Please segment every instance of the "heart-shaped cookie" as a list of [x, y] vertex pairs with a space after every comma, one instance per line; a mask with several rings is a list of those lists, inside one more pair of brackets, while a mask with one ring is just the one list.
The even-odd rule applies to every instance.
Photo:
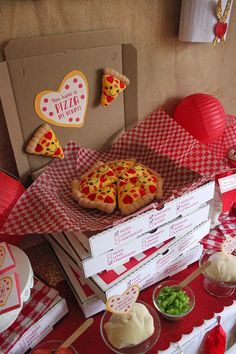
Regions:
[[5, 258], [5, 248], [1, 246], [0, 247], [0, 268], [1, 268], [4, 262]]
[[12, 279], [10, 277], [6, 276], [1, 278], [0, 279], [0, 307], [1, 307], [6, 305], [7, 301], [12, 289]]
[[131, 310], [137, 299], [139, 294], [139, 287], [136, 285], [134, 285], [130, 287], [121, 295], [116, 295], [111, 297], [107, 300], [106, 307], [107, 311], [109, 311], [115, 313], [127, 313]]
[[71, 127], [82, 127], [84, 124], [88, 101], [88, 85], [87, 80], [83, 73], [77, 70], [74, 70], [66, 75], [63, 79], [59, 87], [58, 91], [52, 91], [48, 90], [38, 93], [35, 99], [35, 111], [40, 118], [47, 122], [58, 126]]

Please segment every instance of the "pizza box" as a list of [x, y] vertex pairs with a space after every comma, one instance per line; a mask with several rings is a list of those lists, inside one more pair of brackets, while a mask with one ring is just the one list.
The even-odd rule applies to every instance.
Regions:
[[[105, 304], [85, 282], [83, 278], [79, 274], [73, 264], [69, 264], [66, 259], [63, 255], [62, 252], [54, 250], [56, 257], [64, 272], [67, 280], [85, 316], [88, 317], [93, 315], [104, 310], [105, 308]], [[142, 290], [169, 276], [171, 276], [183, 270], [189, 265], [193, 263], [199, 259], [202, 253], [203, 247], [199, 244], [197, 245], [181, 255], [175, 260], [165, 267], [164, 267], [162, 272], [151, 274], [149, 269], [145, 268], [147, 273], [143, 272], [142, 273], [135, 283], [131, 281], [126, 283], [127, 287], [133, 284], [138, 284], [141, 290]], [[117, 287], [117, 294], [121, 293]]]
[[57, 322], [58, 322], [68, 313], [68, 309], [67, 305], [66, 300], [58, 295], [53, 302], [45, 314], [41, 317], [25, 332], [23, 334], [10, 350], [7, 354], [22, 354], [26, 353], [29, 349], [33, 349], [38, 343], [52, 331]]
[[[133, 284], [138, 282], [140, 278], [146, 277], [147, 272], [151, 275], [161, 272], [168, 265], [177, 259], [180, 255], [194, 247], [195, 247], [202, 238], [209, 233], [210, 225], [210, 219], [197, 227], [185, 235], [177, 239], [174, 238], [165, 242], [157, 247], [154, 247], [132, 258], [126, 263], [114, 269], [104, 271], [89, 278], [84, 278], [84, 280], [103, 301], [106, 301], [106, 298], [114, 294], [120, 289], [120, 293], [122, 293], [129, 282]], [[69, 254], [64, 252], [62, 248], [54, 242], [53, 247], [54, 251], [64, 256], [67, 262], [77, 271], [80, 276], [82, 276], [82, 270], [75, 261], [71, 258]]]
[[79, 305], [85, 316], [87, 318], [105, 309], [105, 303], [100, 299], [97, 296], [94, 292], [85, 281], [83, 277], [81, 277], [76, 269], [67, 263], [63, 256], [62, 256], [55, 250], [53, 250], [59, 264], [72, 290], [77, 300]]
[[193, 229], [203, 222], [208, 220], [209, 210], [209, 205], [205, 204], [195, 211], [190, 214], [183, 217], [180, 217], [150, 232], [143, 234], [132, 241], [115, 249], [94, 258], [91, 255], [82, 245], [74, 235], [73, 233], [68, 232], [52, 234], [48, 237], [50, 241], [50, 237], [63, 248], [65, 252], [68, 252], [75, 262], [79, 264], [84, 276], [87, 278], [108, 269], [116, 267], [125, 263], [131, 258], [165, 241], [174, 237], [177, 238]]
[[184, 216], [199, 208], [203, 204], [212, 199], [214, 194], [214, 182], [211, 181], [190, 192], [186, 193], [179, 197], [169, 202], [165, 203], [161, 210], [153, 209], [143, 213], [111, 228], [94, 234], [89, 232], [88, 233], [74, 232], [74, 234], [84, 246], [91, 254], [93, 258], [95, 258], [100, 255], [134, 240], [139, 236], [173, 220], [181, 216]]

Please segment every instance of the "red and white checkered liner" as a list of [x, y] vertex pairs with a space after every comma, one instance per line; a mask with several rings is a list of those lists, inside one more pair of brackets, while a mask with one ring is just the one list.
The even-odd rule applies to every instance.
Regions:
[[15, 322], [7, 329], [0, 334], [0, 353], [8, 353], [9, 351], [15, 344], [19, 339], [32, 325], [36, 323], [38, 319], [42, 317], [45, 314], [52, 303], [58, 295], [58, 291], [48, 286], [38, 279], [34, 277], [34, 286], [31, 292], [31, 296], [29, 301], [24, 304], [23, 308], [17, 318]]
[[227, 235], [231, 236], [232, 237], [236, 237], [236, 216], [234, 215], [229, 215], [226, 219], [222, 220], [220, 225], [215, 229], [211, 230], [209, 234], [202, 239], [201, 242], [205, 250], [220, 251], [222, 247], [222, 245], [225, 240]]
[[[165, 178], [164, 197], [165, 202], [197, 187], [220, 171], [225, 171], [230, 169], [224, 156], [227, 147], [236, 143], [235, 125], [235, 118], [230, 117], [228, 126], [221, 140], [207, 147], [196, 140], [161, 109], [151, 114], [134, 128], [121, 136], [107, 152], [99, 152], [70, 143], [64, 148], [65, 160], [53, 160], [50, 166], [22, 196], [12, 211], [1, 232], [7, 234], [19, 234], [56, 232], [68, 229], [84, 231], [88, 230], [93, 231], [105, 229], [124, 220], [120, 215], [118, 211], [109, 216], [95, 210], [87, 210], [80, 207], [71, 197], [70, 184], [72, 179], [79, 176], [88, 169], [98, 160], [106, 161], [118, 158], [134, 158], [159, 172]], [[146, 210], [159, 207], [159, 203], [153, 203], [131, 216], [139, 214]]]

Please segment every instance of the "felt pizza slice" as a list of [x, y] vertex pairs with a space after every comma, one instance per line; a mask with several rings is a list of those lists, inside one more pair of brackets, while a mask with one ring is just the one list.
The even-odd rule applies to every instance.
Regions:
[[118, 96], [129, 84], [130, 82], [128, 78], [124, 75], [123, 75], [116, 71], [110, 68], [105, 68], [104, 71], [102, 79], [102, 91], [101, 102], [102, 106], [107, 106], [111, 104]]
[[155, 194], [150, 192], [143, 187], [144, 186], [140, 187], [129, 182], [124, 180], [119, 180], [117, 187], [118, 193], [117, 191], [118, 197], [118, 206], [120, 210], [122, 215], [129, 215], [133, 213], [142, 207], [146, 205], [151, 202], [154, 198]]
[[52, 130], [48, 124], [44, 124], [35, 132], [33, 137], [28, 144], [26, 148], [26, 150], [28, 153], [50, 157], [57, 157], [62, 159], [64, 158], [64, 154], [59, 142], [57, 138]]
[[109, 167], [109, 165], [102, 162], [98, 162], [88, 171], [80, 177], [81, 182], [81, 184], [83, 180], [83, 184], [86, 180], [93, 178], [98, 179], [108, 179], [110, 184], [113, 183], [117, 182], [117, 177], [113, 170]]
[[107, 163], [108, 165], [116, 175], [117, 177], [121, 177], [125, 172], [131, 168], [136, 164], [136, 160], [132, 159], [128, 160], [116, 160], [110, 161]]
[[151, 169], [142, 164], [137, 163], [136, 165], [126, 171], [122, 176], [122, 178], [131, 183], [145, 189], [146, 191], [151, 193], [155, 195], [155, 198], [160, 199], [163, 197], [163, 184], [164, 182], [162, 177], [157, 173]]
[[104, 212], [109, 214], [113, 212], [116, 206], [116, 188], [117, 188], [116, 184], [112, 184], [106, 185], [107, 181], [103, 182], [103, 179], [97, 180], [93, 179], [94, 185], [85, 184], [81, 184], [81, 180], [73, 180], [71, 184], [72, 193], [72, 197], [77, 201], [79, 205], [85, 208], [93, 209], [97, 209]]

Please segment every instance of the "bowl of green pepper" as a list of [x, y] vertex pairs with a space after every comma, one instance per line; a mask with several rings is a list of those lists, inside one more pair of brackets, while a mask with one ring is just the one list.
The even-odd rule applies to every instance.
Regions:
[[184, 287], [184, 290], [178, 286], [180, 282], [173, 280], [169, 280], [160, 283], [153, 291], [153, 301], [154, 305], [160, 314], [165, 318], [169, 320], [179, 320], [183, 318], [190, 313], [193, 309], [195, 305], [195, 297], [193, 292], [189, 286]]

